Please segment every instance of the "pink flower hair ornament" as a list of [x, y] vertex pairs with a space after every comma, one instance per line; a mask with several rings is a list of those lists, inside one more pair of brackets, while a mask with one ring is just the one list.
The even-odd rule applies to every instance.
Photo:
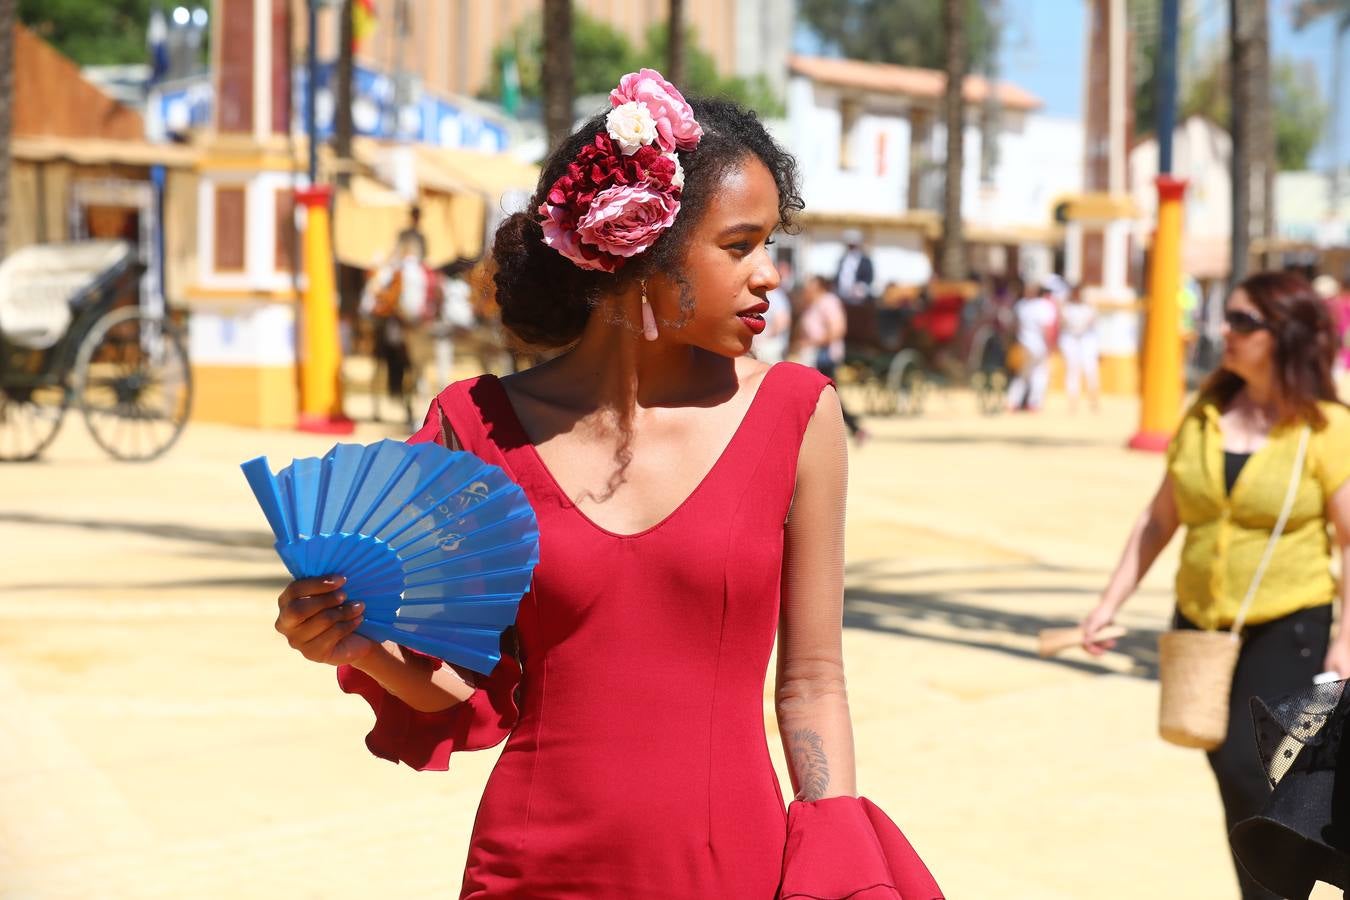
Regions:
[[629, 258], [646, 250], [675, 222], [685, 177], [677, 152], [696, 149], [703, 134], [691, 108], [677, 89], [652, 68], [625, 75], [610, 96], [612, 108], [606, 118], [606, 130], [581, 149], [564, 174], [555, 181], [538, 210], [546, 244], [583, 269], [614, 272]]

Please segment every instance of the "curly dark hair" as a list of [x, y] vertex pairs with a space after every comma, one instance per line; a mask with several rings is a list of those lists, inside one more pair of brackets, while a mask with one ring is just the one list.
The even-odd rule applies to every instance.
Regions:
[[[1332, 373], [1337, 344], [1337, 335], [1327, 305], [1304, 278], [1296, 273], [1269, 271], [1247, 277], [1239, 286], [1260, 312], [1274, 337], [1273, 360], [1275, 398], [1278, 419], [1283, 425], [1302, 421], [1318, 430], [1326, 425], [1326, 417], [1318, 406], [1319, 402], [1340, 403]], [[1226, 407], [1246, 382], [1238, 375], [1221, 367], [1211, 374], [1201, 389], [1201, 394]]]
[[510, 215], [497, 229], [492, 250], [493, 277], [503, 325], [521, 342], [538, 348], [562, 348], [574, 343], [580, 336], [593, 309], [604, 294], [620, 291], [634, 281], [659, 271], [673, 277], [681, 288], [681, 306], [686, 317], [693, 311], [693, 296], [679, 272], [692, 234], [726, 171], [752, 156], [767, 166], [777, 186], [780, 223], [787, 230], [793, 226], [795, 212], [802, 209], [796, 160], [771, 137], [755, 113], [725, 99], [693, 98], [689, 102], [704, 133], [697, 150], [678, 153], [685, 173], [680, 210], [673, 226], [645, 252], [632, 258], [615, 273], [583, 269], [546, 245], [537, 211], [552, 186], [583, 147], [605, 130], [605, 113], [591, 118], [554, 151], [543, 167], [540, 180], [526, 211]]

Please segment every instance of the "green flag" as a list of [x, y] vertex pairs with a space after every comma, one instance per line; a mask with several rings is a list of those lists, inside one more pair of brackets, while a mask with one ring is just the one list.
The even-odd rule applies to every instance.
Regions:
[[508, 115], [515, 116], [520, 103], [521, 90], [519, 72], [514, 53], [504, 57], [502, 65], [502, 92], [501, 103]]

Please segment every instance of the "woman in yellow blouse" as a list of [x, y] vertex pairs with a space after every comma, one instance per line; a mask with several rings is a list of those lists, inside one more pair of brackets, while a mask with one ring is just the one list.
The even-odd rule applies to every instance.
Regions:
[[[1350, 579], [1336, 584], [1330, 569], [1332, 552], [1350, 564], [1350, 410], [1337, 401], [1332, 372], [1336, 335], [1325, 306], [1302, 278], [1288, 273], [1261, 273], [1246, 280], [1229, 298], [1225, 314], [1223, 359], [1181, 424], [1168, 450], [1166, 474], [1160, 488], [1133, 528], [1120, 561], [1096, 608], [1084, 619], [1085, 648], [1098, 655], [1112, 644], [1092, 638], [1111, 622], [1180, 525], [1187, 529], [1176, 579], [1175, 628], [1231, 628], [1284, 505], [1305, 426], [1312, 431], [1292, 510], [1248, 613], [1232, 689], [1228, 737], [1208, 758], [1221, 794], [1228, 826], [1259, 811], [1270, 790], [1253, 745], [1249, 702], [1252, 695], [1271, 700], [1305, 687], [1323, 669], [1350, 676], [1350, 629], [1342, 625], [1331, 640], [1332, 608], [1339, 591], [1343, 624], [1350, 606]], [[1244, 900], [1273, 897], [1236, 866]]]

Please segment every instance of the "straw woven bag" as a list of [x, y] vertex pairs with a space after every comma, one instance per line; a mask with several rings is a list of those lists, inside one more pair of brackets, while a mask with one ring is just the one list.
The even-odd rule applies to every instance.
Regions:
[[1304, 427], [1283, 507], [1233, 624], [1229, 630], [1172, 630], [1162, 634], [1159, 641], [1161, 686], [1159, 732], [1163, 739], [1179, 746], [1209, 750], [1217, 748], [1227, 737], [1232, 680], [1239, 654], [1242, 628], [1263, 577], [1292, 510], [1303, 471], [1311, 430]]

